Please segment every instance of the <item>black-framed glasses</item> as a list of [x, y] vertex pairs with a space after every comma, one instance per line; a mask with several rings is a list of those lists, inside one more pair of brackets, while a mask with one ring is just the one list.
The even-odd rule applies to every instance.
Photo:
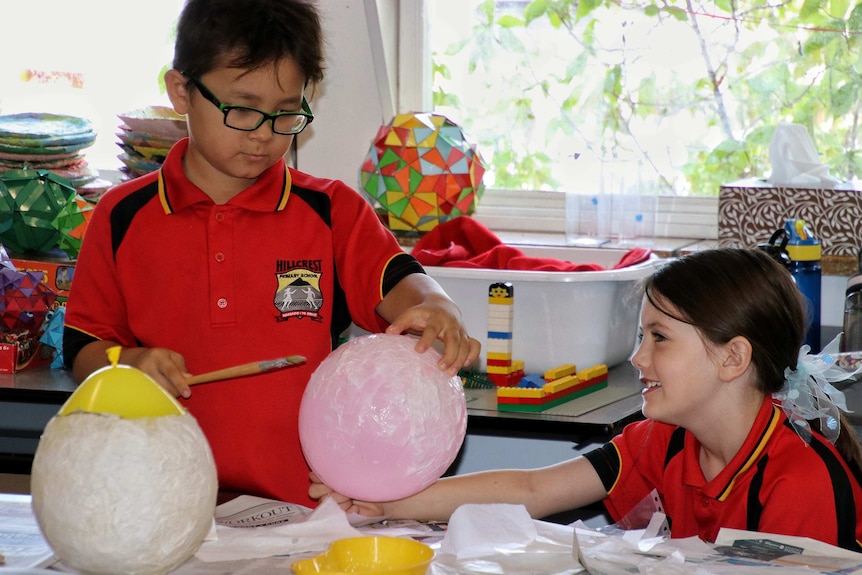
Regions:
[[196, 77], [188, 76], [204, 98], [216, 106], [224, 115], [224, 125], [233, 129], [244, 131], [254, 131], [267, 121], [271, 122], [271, 126], [274, 133], [282, 135], [295, 135], [301, 132], [312, 122], [314, 117], [306, 98], [302, 97], [301, 111], [268, 113], [258, 109], [249, 107], [224, 104], [207, 88]]

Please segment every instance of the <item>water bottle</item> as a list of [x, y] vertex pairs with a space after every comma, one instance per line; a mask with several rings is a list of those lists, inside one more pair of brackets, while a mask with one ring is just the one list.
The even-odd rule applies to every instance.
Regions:
[[841, 338], [840, 352], [862, 351], [862, 274], [857, 274], [848, 279], [845, 295], [845, 301], [843, 321], [843, 334]]
[[791, 260], [786, 248], [789, 240], [788, 232], [783, 228], [779, 228], [773, 233], [768, 242], [757, 244], [757, 248], [765, 252], [784, 267], [789, 270], [791, 265]]
[[821, 243], [813, 234], [803, 219], [787, 219], [784, 228], [788, 234], [788, 243], [786, 247], [790, 260], [790, 271], [794, 278], [799, 289], [807, 301], [809, 321], [804, 343], [809, 345], [812, 353], [820, 353], [821, 293], [821, 266], [820, 262], [822, 251]]

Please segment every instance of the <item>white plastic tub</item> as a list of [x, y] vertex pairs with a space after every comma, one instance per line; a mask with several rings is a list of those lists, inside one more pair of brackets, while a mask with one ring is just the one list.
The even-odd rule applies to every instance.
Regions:
[[485, 347], [488, 329], [488, 288], [495, 282], [511, 282], [514, 288], [513, 359], [525, 361], [525, 373], [539, 373], [562, 364], [573, 363], [580, 369], [603, 363], [611, 367], [629, 359], [636, 342], [641, 300], [637, 282], [652, 272], [663, 261], [658, 258], [627, 268], [616, 270], [611, 269], [626, 252], [615, 249], [561, 248], [522, 248], [526, 256], [549, 257], [584, 264], [600, 264], [606, 271], [576, 272], [545, 272], [437, 267], [426, 267], [427, 273], [439, 282], [460, 307], [471, 335], [484, 344], [479, 369], [485, 368]]

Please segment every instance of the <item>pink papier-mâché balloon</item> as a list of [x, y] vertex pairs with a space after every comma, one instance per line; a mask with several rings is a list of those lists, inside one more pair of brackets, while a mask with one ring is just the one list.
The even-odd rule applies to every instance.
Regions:
[[368, 501], [394, 500], [417, 493], [438, 479], [454, 461], [465, 437], [467, 416], [462, 381], [456, 376], [451, 376], [437, 367], [441, 354], [432, 348], [421, 354], [415, 351], [416, 339], [405, 335], [374, 334], [354, 338], [333, 351], [315, 370], [304, 393], [299, 415], [299, 434], [304, 454], [310, 467], [327, 486], [350, 498]]

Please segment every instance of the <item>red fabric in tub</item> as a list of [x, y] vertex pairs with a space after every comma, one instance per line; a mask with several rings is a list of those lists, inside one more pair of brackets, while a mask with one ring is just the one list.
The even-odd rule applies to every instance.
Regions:
[[[422, 265], [447, 267], [570, 272], [577, 271], [599, 271], [607, 269], [597, 264], [578, 264], [558, 259], [526, 256], [520, 249], [504, 244], [492, 231], [476, 220], [467, 216], [462, 216], [447, 221], [438, 225], [419, 239], [411, 252]], [[652, 251], [642, 248], [633, 248], [627, 252], [612, 269], [618, 269], [637, 264], [649, 259]]]

